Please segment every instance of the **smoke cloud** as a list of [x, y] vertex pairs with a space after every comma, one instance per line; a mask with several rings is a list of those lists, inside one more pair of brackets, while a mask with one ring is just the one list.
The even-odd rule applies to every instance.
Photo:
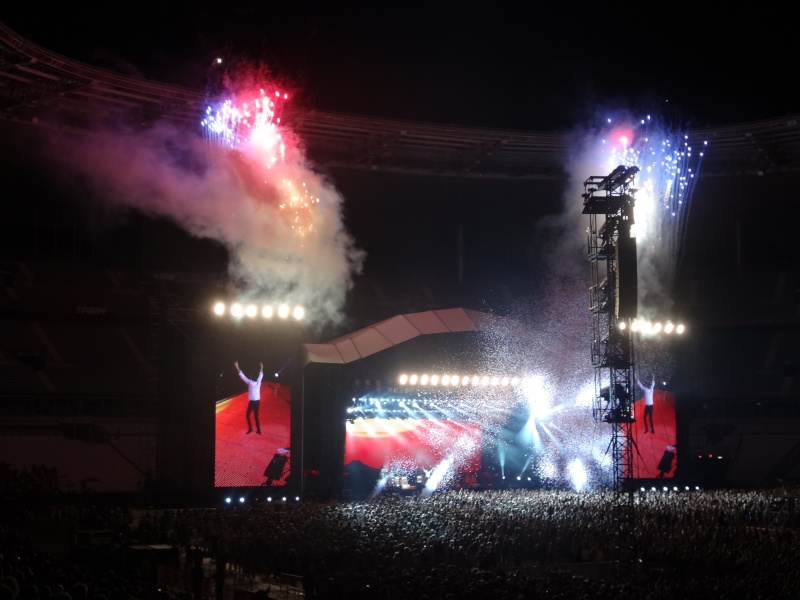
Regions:
[[226, 148], [212, 143], [196, 131], [166, 122], [158, 122], [145, 129], [118, 128], [94, 131], [86, 136], [54, 139], [52, 147], [65, 171], [90, 187], [102, 210], [131, 209], [153, 217], [167, 218], [195, 237], [217, 241], [229, 251], [229, 273], [238, 301], [288, 302], [305, 306], [308, 324], [326, 325], [338, 322], [354, 275], [360, 273], [365, 256], [345, 229], [342, 217], [343, 199], [331, 182], [314, 170], [289, 130], [283, 132], [284, 155], [279, 163], [267, 165], [256, 147]]

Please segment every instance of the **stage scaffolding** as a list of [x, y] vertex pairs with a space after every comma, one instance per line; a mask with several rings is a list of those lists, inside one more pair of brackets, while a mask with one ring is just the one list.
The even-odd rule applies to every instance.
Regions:
[[583, 214], [589, 215], [588, 240], [588, 256], [591, 267], [591, 281], [589, 303], [592, 325], [591, 358], [595, 371], [595, 396], [593, 414], [594, 421], [610, 423], [612, 433], [609, 446], [612, 457], [614, 499], [611, 508], [615, 535], [614, 558], [618, 576], [626, 577], [633, 574], [636, 561], [635, 536], [635, 514], [633, 488], [633, 441], [632, 437], [634, 386], [634, 351], [631, 325], [637, 310], [636, 240], [632, 236], [635, 199], [634, 180], [639, 168], [619, 166], [606, 176], [592, 176], [584, 181]]

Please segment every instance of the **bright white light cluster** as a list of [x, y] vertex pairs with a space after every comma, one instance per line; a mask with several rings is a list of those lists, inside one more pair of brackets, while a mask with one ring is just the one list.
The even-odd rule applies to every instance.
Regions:
[[305, 309], [301, 306], [291, 306], [286, 303], [277, 305], [267, 304], [259, 305], [254, 303], [246, 304], [235, 302], [228, 305], [221, 301], [214, 304], [213, 311], [215, 315], [220, 317], [228, 315], [236, 319], [244, 319], [242, 318], [254, 319], [259, 317], [266, 320], [270, 320], [276, 318], [283, 320], [289, 320], [300, 321], [305, 318]]
[[[633, 320], [630, 325], [631, 331], [641, 333], [647, 335], [659, 335], [664, 334], [669, 335], [673, 334], [682, 335], [686, 329], [685, 325], [681, 323], [674, 323], [670, 321], [663, 322], [659, 321]], [[619, 322], [619, 329], [626, 329], [628, 324], [624, 321]]]
[[519, 385], [521, 381], [519, 377], [513, 376], [487, 375], [430, 374], [415, 374], [401, 374], [398, 379], [399, 385], [404, 386], [419, 386], [480, 387], [478, 386], [486, 387], [490, 386], [501, 387], [515, 386]]

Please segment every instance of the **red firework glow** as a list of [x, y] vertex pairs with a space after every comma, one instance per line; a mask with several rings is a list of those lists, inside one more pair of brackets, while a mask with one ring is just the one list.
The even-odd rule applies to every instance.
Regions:
[[[267, 93], [262, 86], [256, 93], [238, 93], [221, 103], [217, 109], [207, 108], [206, 117], [202, 122], [206, 136], [218, 146], [236, 151], [233, 161], [242, 180], [253, 195], [262, 198], [275, 198], [275, 203], [285, 214], [285, 223], [298, 237], [305, 237], [314, 230], [313, 208], [320, 200], [309, 188], [305, 181], [298, 184], [291, 178], [286, 176], [286, 171], [291, 170], [291, 165], [286, 165], [287, 148], [280, 115], [284, 104], [288, 99], [288, 94], [275, 90]], [[285, 166], [281, 175], [273, 172], [279, 166]]]
[[628, 126], [617, 126], [610, 130], [608, 138], [613, 145], [620, 148], [623, 151], [628, 149], [632, 145], [634, 137], [633, 128]]

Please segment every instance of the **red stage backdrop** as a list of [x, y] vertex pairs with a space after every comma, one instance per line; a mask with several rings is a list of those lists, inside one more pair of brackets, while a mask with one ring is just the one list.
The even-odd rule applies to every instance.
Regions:
[[636, 421], [632, 426], [632, 437], [634, 442], [633, 455], [634, 478], [656, 478], [660, 477], [669, 478], [674, 477], [677, 466], [676, 424], [675, 397], [669, 392], [656, 388], [654, 395], [653, 420], [654, 433], [645, 433], [644, 416], [644, 398], [637, 399], [634, 403], [634, 413]]
[[481, 436], [479, 424], [441, 420], [413, 419], [359, 419], [346, 424], [345, 465], [357, 460], [377, 470], [383, 467], [396, 471], [413, 471], [420, 466], [428, 470], [449, 461], [452, 471], [464, 474], [480, 471], [481, 455]]
[[257, 435], [252, 415], [253, 433], [247, 434], [246, 412], [248, 404], [248, 396], [246, 392], [218, 402], [216, 406], [215, 450], [215, 487], [283, 486], [289, 472], [290, 452], [290, 439], [291, 391], [289, 387], [271, 382], [263, 382], [261, 388], [259, 415], [262, 433]]

